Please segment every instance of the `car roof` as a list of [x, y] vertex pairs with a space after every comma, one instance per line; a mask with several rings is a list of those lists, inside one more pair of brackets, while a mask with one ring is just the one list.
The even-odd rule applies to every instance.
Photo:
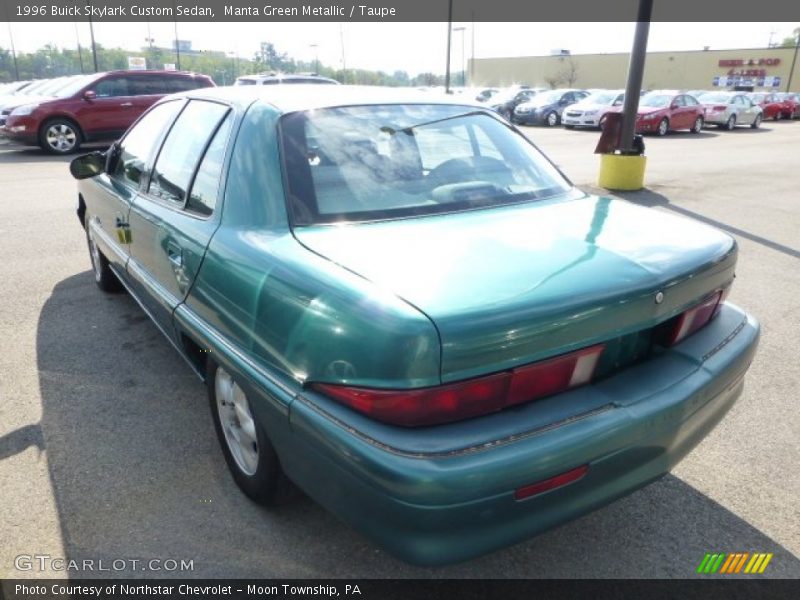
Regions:
[[378, 104], [440, 104], [459, 105], [485, 109], [485, 105], [461, 96], [455, 97], [442, 94], [434, 94], [412, 88], [396, 88], [372, 86], [357, 86], [349, 85], [327, 86], [324, 93], [320, 93], [319, 84], [295, 84], [284, 86], [233, 86], [199, 89], [173, 95], [194, 98], [215, 99], [244, 106], [260, 100], [270, 104], [282, 113], [346, 106]]

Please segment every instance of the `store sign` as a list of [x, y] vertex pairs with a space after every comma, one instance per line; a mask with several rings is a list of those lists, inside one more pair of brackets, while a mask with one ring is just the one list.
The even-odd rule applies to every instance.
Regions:
[[128, 56], [128, 70], [146, 70], [146, 59], [142, 57], [138, 57]]
[[173, 63], [165, 63], [164, 66], [164, 70], [169, 71], [175, 71], [176, 69], [176, 65]]
[[735, 76], [724, 75], [714, 77], [712, 81], [714, 87], [719, 87], [742, 86], [759, 87], [780, 87], [781, 83], [781, 77], [751, 77], [735, 75]]
[[760, 59], [723, 59], [719, 60], [719, 66], [722, 67], [769, 66], [776, 66], [780, 64], [780, 58], [768, 58], [766, 59], [762, 58]]

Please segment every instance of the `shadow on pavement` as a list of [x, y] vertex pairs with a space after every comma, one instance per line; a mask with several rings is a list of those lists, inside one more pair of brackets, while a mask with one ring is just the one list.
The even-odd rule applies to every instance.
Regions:
[[762, 245], [795, 258], [800, 258], [800, 250], [781, 244], [747, 231], [710, 218], [682, 207], [671, 204], [668, 198], [662, 194], [649, 189], [644, 189], [636, 192], [614, 192], [614, 195], [639, 205], [650, 207], [662, 207], [692, 218]]
[[[139, 572], [83, 573], [89, 576], [297, 577], [465, 577], [469, 578], [610, 577], [691, 577], [706, 552], [760, 551], [776, 553], [766, 575], [789, 577], [800, 573], [800, 562], [780, 545], [733, 513], [672, 475], [603, 509], [513, 547], [458, 565], [437, 569], [416, 568], [396, 560], [306, 498], [273, 511], [252, 504], [239, 491], [229, 475], [214, 433], [203, 386], [128, 295], [105, 295], [96, 288], [90, 270], [58, 282], [41, 311], [37, 332], [37, 357], [43, 408], [41, 424], [67, 559], [169, 559], [194, 561], [192, 572]], [[4, 456], [41, 441], [35, 429], [9, 434], [0, 444]]]

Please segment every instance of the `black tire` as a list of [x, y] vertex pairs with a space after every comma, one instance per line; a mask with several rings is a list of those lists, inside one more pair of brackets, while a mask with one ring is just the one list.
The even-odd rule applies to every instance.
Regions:
[[753, 129], [757, 129], [759, 128], [763, 118], [761, 114], [757, 114], [753, 122], [750, 126]]
[[275, 506], [287, 503], [298, 495], [298, 490], [284, 474], [281, 468], [278, 456], [269, 438], [255, 415], [253, 417], [257, 439], [258, 453], [258, 462], [254, 472], [250, 475], [242, 469], [233, 455], [226, 439], [218, 408], [216, 392], [216, 381], [219, 370], [215, 361], [210, 358], [207, 362], [206, 382], [209, 402], [216, 433], [226, 462], [234, 480], [243, 493], [256, 503], [267, 506]]
[[736, 125], [736, 117], [735, 115], [731, 115], [726, 122], [724, 126], [728, 131], [731, 131], [735, 129]]
[[47, 153], [58, 155], [66, 155], [77, 151], [80, 147], [83, 141], [83, 135], [80, 128], [74, 121], [64, 118], [54, 118], [46, 121], [40, 128], [38, 136], [39, 146]]
[[565, 129], [575, 129], [575, 126], [573, 125], [566, 125], [566, 124], [564, 125]]
[[659, 123], [659, 125], [656, 131], [657, 135], [661, 137], [665, 136], [669, 130], [669, 121], [667, 118], [663, 118]]
[[779, 110], [774, 114], [773, 119], [774, 121], [778, 121], [781, 120], [782, 114], [783, 113]]
[[695, 121], [694, 125], [690, 131], [692, 132], [690, 133], [698, 134], [702, 132], [704, 121], [702, 116], [698, 116]]
[[100, 250], [93, 238], [93, 235], [89, 226], [88, 219], [86, 219], [85, 228], [89, 252], [96, 285], [103, 291], [107, 293], [119, 293], [125, 289], [115, 274], [111, 269], [107, 259]]

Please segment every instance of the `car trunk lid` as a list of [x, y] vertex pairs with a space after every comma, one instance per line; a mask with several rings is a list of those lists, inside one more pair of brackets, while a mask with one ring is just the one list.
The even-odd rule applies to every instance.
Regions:
[[649, 348], [649, 329], [731, 282], [736, 259], [735, 243], [730, 236], [699, 222], [608, 198], [589, 196], [577, 199], [555, 199], [498, 208], [422, 218], [333, 226], [295, 228], [295, 237], [309, 249], [354, 272], [404, 299], [431, 318], [441, 338], [441, 376], [444, 383], [515, 367], [596, 343], [607, 343], [609, 356], [604, 362], [605, 371], [635, 359]]

